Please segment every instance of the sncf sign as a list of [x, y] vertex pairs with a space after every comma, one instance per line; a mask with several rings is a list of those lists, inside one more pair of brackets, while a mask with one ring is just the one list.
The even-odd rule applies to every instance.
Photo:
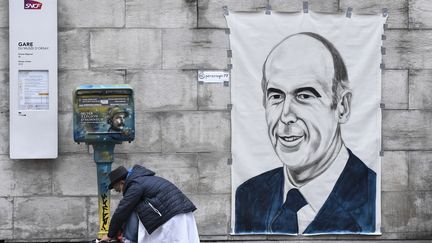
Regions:
[[29, 0], [24, 0], [24, 9], [31, 10], [40, 10], [42, 7], [42, 3], [38, 2], [39, 1]]

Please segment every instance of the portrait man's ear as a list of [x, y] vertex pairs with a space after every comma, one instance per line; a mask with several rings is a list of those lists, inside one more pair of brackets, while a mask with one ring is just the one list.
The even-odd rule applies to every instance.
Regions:
[[341, 95], [341, 97], [338, 102], [336, 109], [336, 112], [339, 123], [342, 124], [347, 122], [349, 118], [351, 109], [351, 104], [352, 92], [349, 90], [344, 90]]

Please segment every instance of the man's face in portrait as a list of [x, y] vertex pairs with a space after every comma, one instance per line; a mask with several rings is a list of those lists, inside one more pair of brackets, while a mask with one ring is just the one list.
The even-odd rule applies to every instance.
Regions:
[[112, 117], [111, 124], [111, 128], [116, 131], [120, 131], [123, 130], [124, 126], [125, 126], [124, 122], [126, 117], [126, 114], [124, 113], [117, 113]]
[[345, 122], [340, 118], [340, 112], [343, 106], [333, 106], [333, 93], [332, 88], [334, 73], [333, 59], [330, 53], [322, 43], [315, 39], [308, 36], [300, 35], [291, 37], [275, 49], [268, 58], [266, 65], [266, 78], [268, 83], [265, 92], [265, 106], [269, 137], [275, 151], [280, 159], [292, 171], [302, 171], [323, 160], [331, 150], [339, 134], [339, 123]]

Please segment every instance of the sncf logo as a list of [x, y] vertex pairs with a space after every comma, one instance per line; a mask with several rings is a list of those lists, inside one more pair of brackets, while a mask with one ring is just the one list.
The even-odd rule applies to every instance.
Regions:
[[39, 1], [29, 0], [24, 0], [24, 9], [31, 10], [41, 10], [42, 6], [42, 3], [38, 2]]

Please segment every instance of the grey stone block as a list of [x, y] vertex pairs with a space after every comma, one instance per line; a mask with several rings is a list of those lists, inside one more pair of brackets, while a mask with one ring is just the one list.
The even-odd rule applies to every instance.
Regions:
[[168, 112], [170, 113], [165, 113], [162, 119], [162, 150], [165, 152], [203, 152], [226, 151], [230, 150], [230, 120], [228, 112]]
[[230, 157], [230, 153], [199, 153], [198, 156], [199, 180], [199, 188], [198, 186], [199, 193], [209, 193], [209, 192], [217, 194], [220, 193], [231, 193], [231, 166], [227, 162]]
[[432, 112], [428, 110], [383, 110], [383, 127], [382, 131], [383, 141], [383, 146], [384, 150], [430, 150], [432, 147], [432, 131], [430, 128], [430, 122], [432, 119]]
[[[96, 238], [98, 234], [99, 230], [99, 225], [98, 204], [98, 197], [91, 197], [87, 199], [88, 207], [88, 224], [89, 238]], [[112, 191], [111, 195], [110, 204], [110, 210], [111, 218], [115, 211], [121, 198], [120, 194], [113, 191]]]
[[0, 177], [2, 181], [2, 185], [0, 188], [0, 196], [3, 197], [7, 197], [12, 195], [14, 187], [14, 176], [13, 165], [13, 161], [9, 159], [9, 155], [0, 155]]
[[15, 198], [14, 209], [14, 239], [19, 239], [64, 238], [80, 238], [82, 239], [87, 237], [87, 215], [86, 202], [85, 198], [79, 197], [64, 197], [60, 198], [56, 197], [34, 197], [30, 198]]
[[125, 142], [120, 145], [116, 145], [116, 153], [131, 153], [154, 152], [161, 152], [162, 150], [161, 122], [161, 118], [158, 113], [144, 112], [137, 111], [135, 114], [135, 140], [130, 143]]
[[385, 105], [385, 109], [408, 109], [408, 70], [384, 70], [382, 77], [382, 101]]
[[[302, 11], [303, 7], [303, 0], [269, 0], [269, 4], [271, 5], [272, 10], [276, 11], [287, 12], [297, 12]], [[309, 9], [316, 12], [329, 12], [334, 13], [338, 11], [339, 7], [339, 1], [337, 0], [309, 0]]]
[[267, 0], [198, 0], [198, 9], [199, 13], [198, 18], [198, 26], [202, 28], [227, 28], [226, 22], [223, 14], [224, 14], [222, 7], [227, 6], [230, 11], [252, 11], [263, 10], [266, 6], [268, 2]]
[[203, 83], [198, 85], [198, 106], [200, 110], [226, 109], [227, 109], [227, 105], [231, 103], [230, 98], [230, 86], [226, 86], [222, 83], [210, 84]]
[[432, 70], [410, 70], [409, 75], [409, 106], [410, 109], [432, 109], [432, 98], [430, 92], [432, 89], [432, 84], [431, 80], [432, 74]]
[[7, 0], [0, 0], [0, 6], [3, 6], [0, 9], [0, 27], [8, 27], [9, 23], [9, 10], [8, 12], [9, 6], [9, 1]]
[[90, 56], [91, 62], [91, 67], [100, 68], [127, 69], [125, 68], [153, 69], [161, 67], [161, 31], [154, 29], [106, 29], [91, 31], [90, 38], [90, 46], [91, 52]]
[[0, 229], [0, 239], [9, 240], [13, 239], [13, 230], [11, 229], [5, 229], [7, 230]]
[[9, 112], [4, 111], [0, 111], [0, 123], [2, 124], [6, 124], [6, 127], [2, 129], [0, 129], [0, 155], [3, 154], [9, 154]]
[[13, 171], [13, 181], [14, 185], [12, 195], [16, 196], [49, 195], [52, 193], [52, 179], [51, 175], [52, 171], [52, 164], [55, 163], [53, 160], [15, 160], [11, 161], [11, 167]]
[[408, 189], [408, 156], [407, 152], [398, 151], [396, 152], [390, 152], [385, 151], [382, 163], [381, 175], [382, 177], [381, 182], [382, 180], [382, 191], [403, 191]]
[[411, 0], [407, 1], [409, 2], [408, 14], [410, 18], [409, 25], [410, 28], [422, 29], [425, 28], [431, 28], [432, 26], [432, 18], [430, 14], [432, 10], [432, 6], [430, 1], [426, 0]]
[[135, 107], [137, 111], [148, 110], [197, 110], [197, 89], [196, 72], [192, 71], [170, 70], [146, 70], [144, 71], [128, 71], [127, 76], [127, 82], [134, 88], [135, 94]]
[[84, 29], [74, 29], [70, 30], [66, 30], [58, 32], [58, 57], [59, 55], [58, 63], [59, 69], [87, 69], [89, 66], [89, 62], [88, 58], [89, 54], [89, 31]]
[[5, 70], [9, 68], [9, 37], [8, 30], [6, 29], [0, 29], [0, 56], [3, 58], [0, 58], [0, 70], [4, 69]]
[[[11, 198], [6, 198], [0, 197], [0, 208], [3, 210], [0, 210], [0, 230], [11, 229], [12, 229], [13, 215], [13, 199]], [[1, 237], [1, 233], [0, 235], [0, 239], [2, 239]]]
[[194, 213], [198, 228], [199, 235], [222, 235], [228, 233], [228, 222], [230, 222], [230, 202], [231, 194], [201, 194], [199, 195], [190, 195], [189, 197], [193, 202], [196, 205], [197, 209]]
[[163, 32], [163, 69], [223, 69], [227, 68], [228, 60], [226, 52], [229, 46], [228, 41], [229, 37], [224, 30], [210, 29], [165, 29]]
[[409, 151], [409, 183], [410, 189], [417, 190], [422, 190], [431, 191], [432, 187], [432, 152]]
[[123, 27], [125, 23], [125, 0], [77, 0], [73, 1], [58, 1], [58, 26], [67, 28], [86, 27]]
[[59, 90], [59, 111], [73, 111], [72, 96], [73, 91], [77, 86], [85, 84], [120, 84], [125, 83], [125, 70], [60, 70], [59, 73], [59, 86], [58, 84]]
[[[0, 71], [0, 86], [2, 87], [0, 90], [0, 112], [4, 112], [9, 111], [9, 77], [8, 72], [4, 71]], [[4, 124], [6, 123], [1, 123]]]
[[389, 16], [387, 22], [389, 28], [408, 28], [408, 0], [380, 0], [382, 1], [370, 0], [357, 1], [355, 0], [340, 0], [340, 7], [342, 11], [346, 11], [347, 7], [352, 7], [355, 14], [381, 14], [383, 8], [388, 8]]
[[137, 154], [137, 153], [128, 155], [128, 161], [127, 166], [130, 167], [135, 164], [139, 164], [155, 172], [157, 176], [165, 178], [174, 184], [185, 193], [198, 193], [199, 173], [199, 169], [197, 163], [197, 154]]
[[56, 195], [77, 196], [90, 195], [97, 195], [98, 193], [97, 174], [96, 163], [94, 162], [93, 155], [89, 154], [66, 154], [58, 158], [53, 167], [53, 193]]
[[387, 39], [384, 44], [387, 49], [386, 55], [382, 56], [387, 69], [427, 69], [432, 68], [432, 31], [428, 30], [420, 31], [396, 30], [390, 30], [386, 31]]
[[198, 1], [170, 0], [148, 0], [144, 1], [136, 0], [126, 0], [126, 26], [129, 27], [158, 28], [192, 28], [196, 27], [197, 12], [197, 8], [196, 6]]
[[74, 142], [73, 133], [73, 117], [72, 112], [60, 112], [58, 115], [59, 123], [58, 121], [59, 129], [59, 137], [58, 135], [59, 141], [59, 148], [60, 156], [62, 156], [62, 153], [75, 152], [84, 153], [88, 152], [88, 148], [87, 147], [84, 143], [78, 144]]

